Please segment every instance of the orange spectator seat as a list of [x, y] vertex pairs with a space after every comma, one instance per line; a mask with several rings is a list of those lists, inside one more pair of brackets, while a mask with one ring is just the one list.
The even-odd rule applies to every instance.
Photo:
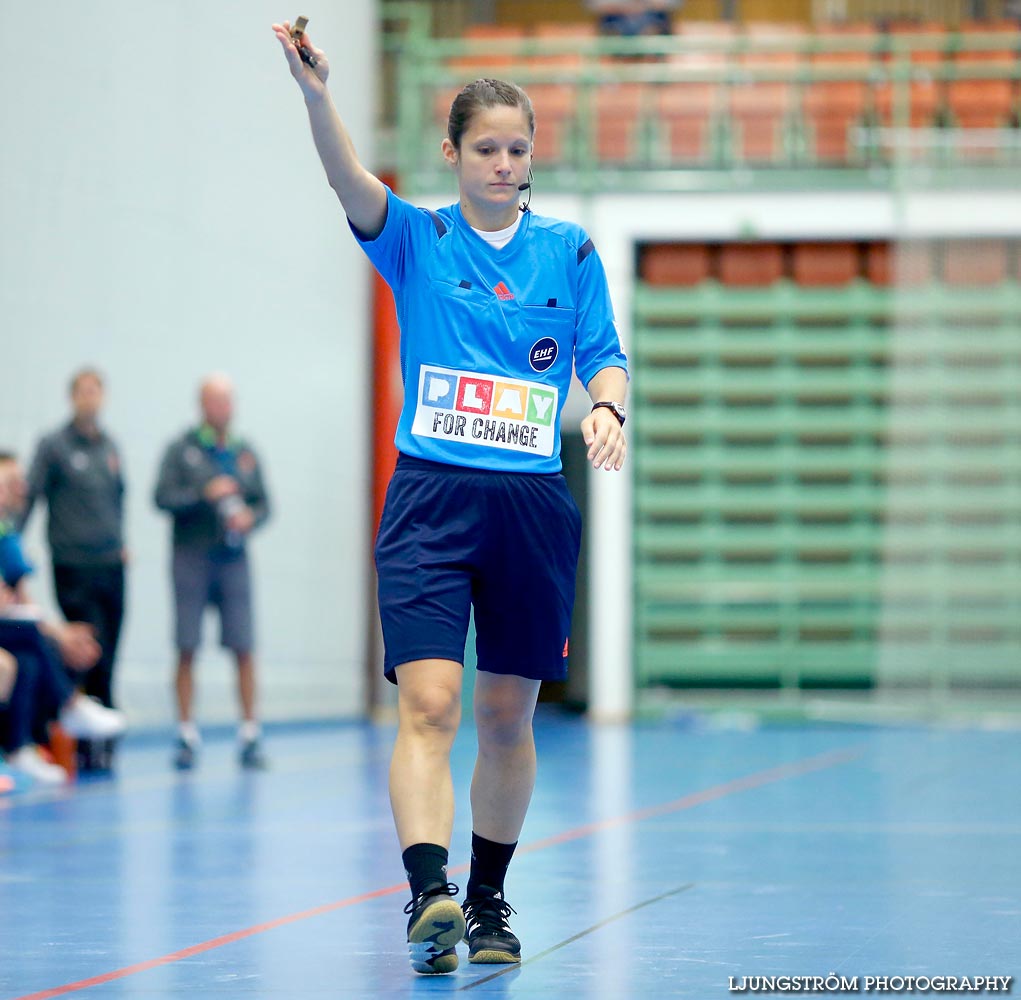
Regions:
[[665, 83], [656, 88], [655, 106], [658, 120], [663, 131], [668, 155], [671, 162], [679, 164], [699, 164], [707, 162], [709, 158], [711, 128], [720, 94], [720, 84], [713, 82], [693, 81]]
[[[510, 51], [500, 51], [496, 52], [480, 51], [477, 54], [453, 57], [447, 61], [447, 65], [473, 78], [492, 75], [492, 70], [511, 66], [522, 61], [521, 57]], [[508, 42], [514, 40], [522, 40], [526, 37], [524, 28], [514, 25], [478, 24], [466, 28], [462, 36], [464, 40], [475, 43], [482, 43], [487, 41]]]
[[541, 42], [547, 40], [564, 43], [578, 41], [578, 45], [570, 48], [563, 44], [558, 47], [558, 51], [530, 54], [525, 61], [531, 67], [540, 67], [553, 70], [577, 71], [584, 61], [583, 51], [589, 39], [594, 39], [597, 34], [594, 23], [540, 23], [535, 26], [533, 37]]
[[966, 39], [968, 34], [999, 34], [1003, 37], [1004, 48], [962, 49], [955, 54], [954, 65], [964, 71], [965, 77], [947, 82], [947, 102], [954, 124], [966, 128], [999, 128], [1011, 125], [1016, 109], [1017, 81], [996, 74], [988, 76], [979, 75], [984, 69], [1010, 70], [1018, 64], [1021, 32], [1013, 21], [969, 22], [961, 23], [960, 27]]
[[[790, 80], [760, 80], [755, 82], [735, 84], [728, 94], [731, 115], [736, 127], [736, 156], [739, 161], [778, 162], [784, 158], [784, 126], [794, 109], [795, 87]], [[751, 70], [786, 70], [792, 77], [803, 58], [797, 44], [806, 36], [806, 31], [796, 25], [772, 25], [750, 24], [746, 26], [746, 38], [750, 44], [749, 51], [738, 56], [738, 64]]]
[[940, 22], [892, 21], [887, 27], [888, 33], [893, 36], [890, 56], [891, 60], [899, 58], [898, 48], [896, 40], [898, 36], [913, 36], [909, 57], [911, 63], [919, 65], [938, 65], [944, 61], [947, 48], [948, 36], [946, 26]]
[[444, 88], [434, 92], [432, 106], [433, 118], [441, 133], [441, 138], [447, 134], [447, 124], [451, 105], [461, 89], [459, 86], [452, 88]]
[[942, 277], [947, 284], [957, 286], [982, 287], [998, 285], [1006, 279], [1008, 267], [1007, 245], [1005, 240], [952, 240], [944, 245], [942, 264]]
[[857, 245], [849, 242], [803, 242], [794, 244], [792, 251], [792, 276], [798, 285], [808, 287], [846, 285], [858, 276], [860, 264]]
[[[680, 165], [706, 163], [710, 157], [710, 141], [712, 125], [719, 111], [723, 85], [721, 81], [728, 63], [725, 45], [736, 36], [736, 26], [728, 22], [699, 22], [675, 20], [675, 32], [688, 47], [686, 51], [669, 56], [668, 65], [681, 79], [666, 83], [657, 88], [655, 101], [657, 117], [663, 132], [667, 154], [670, 162]], [[690, 73], [692, 80], [683, 79]]]
[[[812, 66], [832, 73], [835, 78], [811, 83], [806, 86], [803, 99], [803, 108], [809, 127], [809, 141], [815, 160], [828, 163], [843, 163], [852, 159], [852, 128], [863, 119], [868, 108], [868, 84], [860, 71], [874, 62], [874, 47], [878, 40], [877, 31], [869, 24], [849, 24], [845, 25], [823, 25], [815, 34], [822, 43], [833, 43], [835, 50], [815, 52], [811, 58]], [[842, 67], [850, 69], [851, 78], [839, 79]], [[849, 43], [846, 49], [839, 48], [840, 42], [846, 39]]]
[[889, 286], [893, 284], [893, 256], [891, 244], [887, 242], [869, 242], [865, 248], [865, 276], [871, 284], [879, 286]]
[[933, 276], [933, 262], [931, 244], [924, 241], [875, 244], [870, 244], [866, 252], [866, 272], [869, 280], [876, 284], [889, 284], [907, 288], [923, 286], [931, 281]]
[[592, 22], [540, 22], [534, 26], [533, 35], [538, 38], [569, 39], [576, 38], [580, 39], [593, 38], [597, 37], [596, 25]]
[[883, 286], [916, 287], [927, 284], [932, 279], [932, 257], [929, 244], [909, 242], [869, 242], [865, 249], [865, 276], [871, 284]]
[[595, 152], [600, 162], [613, 163], [633, 162], [638, 156], [638, 143], [645, 106], [651, 97], [645, 85], [638, 83], [612, 83], [599, 85], [595, 92], [595, 103], [593, 120]]
[[954, 124], [964, 128], [998, 128], [1010, 126], [1014, 112], [1014, 83], [1007, 79], [989, 79], [973, 78], [952, 80], [947, 84], [947, 102]]
[[[897, 47], [897, 39], [906, 36], [915, 36], [907, 59], [912, 67], [939, 66], [947, 57], [948, 36], [946, 26], [938, 22], [894, 21], [888, 27], [892, 42], [886, 65], [892, 67], [904, 61]], [[912, 128], [928, 127], [935, 122], [942, 102], [941, 84], [924, 70], [916, 72], [908, 83], [908, 125]], [[885, 125], [894, 125], [897, 112], [896, 104], [898, 91], [893, 83], [884, 83], [877, 88], [875, 99], [879, 120]]]
[[986, 35], [994, 34], [1002, 37], [1003, 46], [999, 48], [999, 39], [995, 44], [988, 47], [966, 49], [960, 45], [955, 56], [955, 61], [982, 63], [987, 62], [1008, 63], [1017, 58], [1021, 47], [1021, 26], [1018, 22], [1010, 20], [994, 20], [964, 20], [959, 23], [958, 31], [965, 35], [981, 34]]
[[[941, 103], [938, 83], [932, 79], [913, 79], [907, 82], [908, 92], [908, 125], [913, 128], [929, 126], [935, 121]], [[893, 83], [883, 83], [876, 88], [875, 97], [876, 111], [881, 122], [885, 125], [892, 125], [895, 120], [895, 102], [898, 93]]]
[[536, 128], [533, 144], [533, 156], [538, 164], [562, 162], [570, 157], [566, 142], [576, 113], [577, 94], [575, 87], [568, 84], [538, 83], [527, 86], [527, 90], [532, 102], [536, 118]]
[[703, 164], [709, 161], [711, 126], [718, 89], [714, 83], [666, 83], [656, 89], [656, 109], [659, 122], [664, 134], [669, 161], [676, 164]]
[[[730, 113], [736, 127], [736, 147], [734, 152], [737, 159], [746, 161], [775, 162], [781, 159], [783, 152], [783, 129], [794, 103], [794, 86], [788, 81], [763, 80], [752, 83], [734, 85], [729, 92]], [[796, 52], [755, 52], [740, 56], [738, 62], [750, 69], [769, 69], [784, 67], [792, 74], [801, 58]]]
[[640, 273], [642, 280], [651, 285], [664, 286], [682, 286], [687, 287], [698, 285], [711, 276], [710, 253], [706, 244], [652, 244], [644, 247], [641, 253], [640, 264]]
[[784, 271], [783, 247], [775, 243], [734, 243], [721, 246], [719, 258], [719, 275], [721, 282], [725, 285], [736, 287], [758, 287], [770, 285], [782, 278]]
[[711, 39], [724, 40], [731, 39], [737, 36], [738, 30], [737, 25], [732, 21], [707, 21], [687, 20], [680, 17], [674, 19], [674, 34], [693, 39]]

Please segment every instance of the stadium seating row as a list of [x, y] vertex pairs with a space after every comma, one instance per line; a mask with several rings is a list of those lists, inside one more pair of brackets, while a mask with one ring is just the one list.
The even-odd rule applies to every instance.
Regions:
[[[639, 685], [709, 685], [820, 686], [915, 680], [934, 670], [951, 682], [1001, 683], [1016, 670], [1021, 642], [1021, 241], [970, 239], [913, 243], [661, 244], [640, 249], [632, 331], [631, 449], [634, 523], [635, 667]], [[901, 285], [921, 285], [902, 296]]]
[[1021, 243], [999, 239], [945, 241], [936, 248], [927, 243], [907, 244], [894, 248], [887, 242], [800, 242], [787, 245], [771, 242], [730, 243], [718, 245], [702, 243], [674, 243], [648, 244], [640, 251], [639, 272], [641, 280], [651, 286], [690, 287], [712, 278], [729, 287], [762, 287], [787, 277], [800, 287], [838, 287], [861, 277], [877, 286], [913, 287], [936, 281], [955, 287], [990, 287], [1009, 279], [1021, 280]]
[[[1000, 129], [1018, 125], [1021, 32], [1013, 22], [973, 22], [952, 33], [939, 24], [891, 24], [883, 32], [868, 24], [827, 25], [813, 31], [796, 24], [745, 25], [680, 22], [676, 47], [671, 39], [653, 60], [655, 80], [616, 82], [604, 71], [586, 85], [581, 78], [619, 62], [598, 47], [591, 25], [536, 25], [532, 32], [506, 25], [475, 25], [464, 36], [477, 48], [495, 40], [492, 51], [449, 58], [446, 65], [461, 77], [519, 73], [533, 79], [528, 88], [537, 112], [536, 158], [541, 162], [570, 160], [589, 143], [600, 163], [681, 164], [800, 162], [845, 163], [870, 158], [870, 149], [887, 142], [882, 131], [892, 126]], [[453, 93], [446, 87], [435, 96], [434, 115], [443, 122]]]

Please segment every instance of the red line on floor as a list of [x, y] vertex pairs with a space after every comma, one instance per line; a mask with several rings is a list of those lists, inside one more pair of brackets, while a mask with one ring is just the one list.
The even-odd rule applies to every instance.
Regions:
[[166, 955], [82, 980], [20, 997], [15, 1000], [45, 1000], [103, 984], [191, 957], [279, 927], [348, 907], [377, 898], [407, 890], [407, 882], [376, 890], [279, 918], [212, 939]]
[[[564, 844], [612, 828], [684, 810], [734, 794], [852, 761], [860, 756], [862, 751], [857, 749], [844, 749], [807, 758], [732, 780], [660, 805], [649, 807], [575, 828], [519, 847], [516, 854], [529, 853]], [[13, 1000], [47, 1000], [110, 982], [194, 956], [276, 928], [407, 890], [407, 882], [376, 890], [279, 918], [212, 939], [166, 955], [75, 982], [18, 997]], [[469, 866], [464, 864], [450, 869], [450, 875], [468, 871]]]
[[831, 752], [759, 772], [699, 791], [669, 802], [589, 824], [520, 847], [515, 851], [518, 855], [551, 847], [582, 838], [604, 830], [691, 808], [739, 792], [753, 789], [788, 778], [798, 776], [852, 761], [861, 755], [861, 749], [846, 749]]

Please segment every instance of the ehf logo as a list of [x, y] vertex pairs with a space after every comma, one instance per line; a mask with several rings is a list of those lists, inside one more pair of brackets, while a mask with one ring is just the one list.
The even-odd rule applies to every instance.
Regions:
[[529, 354], [529, 361], [531, 368], [537, 372], [545, 372], [555, 363], [558, 352], [557, 342], [553, 338], [545, 337], [537, 341], [531, 348]]

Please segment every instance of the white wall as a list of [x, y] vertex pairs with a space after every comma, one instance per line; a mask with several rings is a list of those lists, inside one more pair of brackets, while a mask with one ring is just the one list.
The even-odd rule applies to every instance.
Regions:
[[[253, 544], [265, 718], [349, 715], [361, 711], [367, 628], [370, 362], [367, 270], [315, 155], [300, 95], [269, 26], [300, 11], [261, 0], [176, 0], [172, 3], [62, 0], [16, 8], [6, 3], [0, 45], [0, 442], [28, 458], [39, 435], [65, 419], [67, 375], [81, 364], [97, 364], [108, 376], [107, 425], [121, 444], [129, 485], [127, 527], [133, 563], [117, 689], [135, 724], [169, 722], [171, 661], [167, 522], [150, 500], [160, 453], [168, 440], [196, 418], [195, 390], [201, 376], [215, 369], [231, 374], [238, 388], [237, 430], [251, 437], [265, 463], [276, 514]], [[332, 89], [360, 150], [370, 163], [376, 36], [372, 0], [308, 6], [310, 36], [333, 57]], [[206, 653], [199, 663], [199, 714], [203, 721], [235, 718], [232, 672], [208, 621]], [[31, 554], [41, 566], [36, 594], [50, 601], [42, 517], [35, 516], [27, 536]]]

